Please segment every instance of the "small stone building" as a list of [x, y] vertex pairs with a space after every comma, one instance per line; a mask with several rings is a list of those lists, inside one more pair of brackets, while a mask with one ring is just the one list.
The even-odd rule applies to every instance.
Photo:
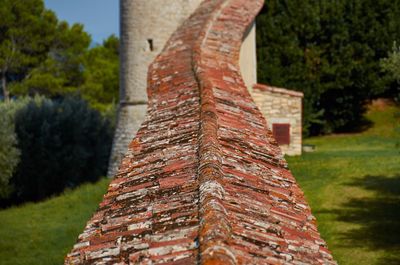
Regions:
[[288, 155], [301, 155], [302, 147], [302, 103], [303, 93], [296, 91], [259, 84], [254, 85], [250, 91], [257, 105], [267, 120], [268, 127], [272, 130], [275, 137], [283, 152]]

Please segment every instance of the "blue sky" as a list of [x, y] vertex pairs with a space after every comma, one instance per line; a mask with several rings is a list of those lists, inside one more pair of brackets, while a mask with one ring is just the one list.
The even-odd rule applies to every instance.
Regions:
[[57, 15], [60, 20], [65, 20], [71, 24], [74, 23], [80, 23], [84, 25], [85, 31], [89, 33], [92, 37], [92, 41], [95, 43], [100, 43], [111, 34], [119, 35], [119, 0], [44, 0], [46, 8], [53, 10]]

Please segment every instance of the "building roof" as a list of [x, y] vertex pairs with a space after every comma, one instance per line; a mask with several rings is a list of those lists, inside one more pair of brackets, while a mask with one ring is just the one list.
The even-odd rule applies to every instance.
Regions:
[[174, 33], [163, 51], [150, 66], [148, 80], [149, 107], [146, 120], [130, 145], [129, 150], [97, 211], [91, 219], [66, 259], [65, 264], [263, 264], [335, 264], [329, 251], [318, 233], [315, 220], [301, 190], [289, 170], [287, 164], [262, 115], [251, 98], [241, 77], [238, 66], [239, 52], [244, 32], [263, 5], [262, 0], [206, 0], [189, 19]]
[[253, 84], [253, 89], [259, 90], [262, 91], [268, 91], [274, 93], [280, 94], [284, 94], [297, 97], [304, 97], [304, 96], [303, 92], [292, 90], [287, 89], [283, 88], [275, 87], [263, 84], [255, 84], [254, 86]]

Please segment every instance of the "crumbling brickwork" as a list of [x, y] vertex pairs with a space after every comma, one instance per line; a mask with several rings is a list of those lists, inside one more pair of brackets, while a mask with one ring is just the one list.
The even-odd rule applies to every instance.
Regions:
[[149, 107], [146, 119], [132, 142], [117, 174], [99, 207], [65, 260], [65, 264], [335, 264], [317, 230], [314, 218], [302, 192], [290, 172], [280, 150], [267, 127], [265, 120], [253, 101], [242, 79], [238, 64], [242, 36], [262, 6], [262, 0], [205, 0], [195, 12], [171, 37], [163, 51], [150, 66], [148, 80]]

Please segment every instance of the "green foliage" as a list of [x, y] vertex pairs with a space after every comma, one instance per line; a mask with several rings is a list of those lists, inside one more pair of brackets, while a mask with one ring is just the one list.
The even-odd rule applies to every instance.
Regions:
[[366, 101], [385, 92], [384, 74], [380, 70], [379, 59], [385, 57], [393, 41], [400, 38], [400, 19], [398, 15], [400, 11], [400, 1], [383, 0], [379, 1], [366, 0], [356, 1], [349, 1], [343, 0], [335, 1], [295, 0], [291, 1], [279, 0], [268, 0], [257, 20], [258, 75], [261, 82], [303, 91], [305, 95], [304, 102], [304, 123], [312, 135], [325, 132], [349, 130], [362, 120]]
[[17, 141], [16, 136], [14, 132], [14, 125], [13, 118], [7, 110], [8, 104], [1, 103], [0, 106], [0, 200], [8, 197], [11, 191], [11, 186], [10, 188], [9, 181], [15, 168], [19, 161], [19, 151], [16, 147]]
[[110, 103], [118, 101], [119, 91], [119, 39], [113, 35], [103, 42], [103, 45], [97, 46], [88, 51], [85, 56], [84, 82], [80, 88], [80, 92], [83, 98], [87, 100], [90, 104], [94, 108], [104, 112], [109, 108]]
[[25, 107], [28, 103], [33, 102], [38, 105], [43, 101], [43, 98], [39, 97], [32, 98], [26, 97], [25, 97], [10, 101], [6, 101], [0, 102], [0, 199], [7, 199], [12, 191], [12, 187], [10, 184], [10, 180], [15, 169], [19, 161], [20, 152], [17, 146], [17, 137], [15, 133], [15, 125], [14, 127], [16, 113], [21, 109]]
[[[383, 70], [388, 74], [389, 78], [388, 78], [392, 85], [393, 94], [395, 94], [395, 100], [400, 104], [400, 46], [396, 46], [398, 44], [394, 41], [391, 53], [389, 51], [388, 57], [381, 60], [381, 66]], [[395, 129], [397, 136], [398, 141], [397, 143], [397, 147], [400, 147], [400, 112], [395, 114], [395, 119], [396, 117], [395, 123], [397, 126]]]
[[45, 100], [40, 106], [30, 103], [16, 114], [16, 121], [15, 130], [18, 137], [18, 147], [21, 151], [21, 160], [12, 179], [15, 190], [14, 195], [14, 201], [38, 200], [63, 191], [65, 187], [74, 187], [85, 181], [95, 181], [106, 172], [112, 137], [112, 130], [108, 122], [97, 111], [90, 109], [84, 101], [72, 97], [57, 101]]
[[41, 61], [36, 67], [32, 68], [21, 82], [17, 82], [11, 87], [13, 94], [20, 95], [35, 94], [39, 94], [52, 97], [69, 94], [75, 91], [84, 81], [83, 72], [85, 56], [90, 43], [90, 37], [83, 29], [83, 25], [75, 24], [70, 27], [66, 22], [62, 22], [57, 25], [57, 30], [53, 37], [53, 41], [46, 58]]
[[57, 20], [53, 12], [45, 9], [42, 0], [1, 0], [0, 9], [0, 68], [1, 84], [4, 98], [9, 98], [9, 93], [7, 83], [10, 80], [21, 80], [31, 69], [39, 64], [46, 58], [52, 44], [56, 30]]
[[398, 47], [396, 42], [393, 43], [392, 51], [390, 52], [389, 53], [387, 58], [383, 58], [380, 63], [383, 70], [383, 71], [387, 72], [389, 77], [389, 81], [393, 82], [394, 84], [392, 85], [394, 88], [396, 96], [396, 100], [400, 103], [400, 47], [399, 45]]
[[392, 78], [398, 82], [400, 83], [400, 46], [397, 46], [396, 42], [393, 43], [392, 51], [388, 53], [388, 58], [385, 58], [381, 60], [381, 65], [384, 70], [390, 73]]
[[26, 79], [21, 82], [14, 83], [12, 87], [13, 93], [22, 95], [38, 93], [50, 97], [64, 96], [70, 94], [79, 94], [89, 103], [91, 107], [103, 112], [107, 111], [112, 103], [118, 101], [119, 83], [119, 39], [113, 35], [104, 41], [103, 45], [99, 45], [91, 49], [87, 49], [90, 40], [88, 36], [80, 25], [73, 25], [70, 29], [66, 23], [61, 23], [59, 33], [59, 43], [50, 52], [48, 58], [41, 63], [38, 67], [32, 69]]
[[80, 94], [94, 108], [103, 112], [107, 111], [111, 102], [118, 102], [119, 81], [118, 77], [119, 67], [119, 39], [112, 35], [101, 44], [90, 49], [91, 38], [84, 30], [83, 26], [79, 24], [68, 25], [66, 21], [59, 21], [55, 15], [44, 7], [43, 0], [1, 0], [0, 10], [0, 74], [3, 96], [7, 99], [12, 95], [20, 96], [40, 94], [52, 98], [61, 97], [72, 94]]

